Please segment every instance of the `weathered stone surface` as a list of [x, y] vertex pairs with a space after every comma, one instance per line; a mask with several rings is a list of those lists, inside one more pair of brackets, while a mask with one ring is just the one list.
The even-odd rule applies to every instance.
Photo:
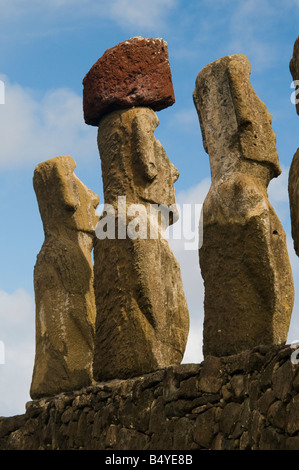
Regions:
[[[290, 169], [289, 176], [289, 183], [288, 188], [289, 192], [290, 206], [292, 229], [292, 235], [294, 242], [294, 249], [299, 257], [299, 148], [294, 156]], [[295, 42], [293, 52], [293, 56], [290, 62], [290, 71], [292, 75], [293, 79], [295, 83], [294, 85], [296, 90], [295, 95], [297, 100], [298, 102], [299, 79], [299, 36]], [[296, 110], [299, 115], [299, 102], [296, 103]]]
[[30, 393], [32, 398], [54, 395], [64, 391], [70, 391], [82, 388], [92, 381], [92, 369], [95, 315], [96, 315], [93, 285], [93, 268], [91, 258], [91, 252], [93, 245], [94, 232], [98, 217], [95, 210], [100, 199], [82, 183], [73, 172], [76, 165], [71, 156], [60, 156], [41, 163], [35, 169], [33, 181], [44, 229], [45, 239], [34, 269], [34, 280], [36, 311], [36, 344], [35, 361]]
[[292, 235], [294, 242], [294, 249], [299, 257], [299, 148], [293, 158], [289, 173], [289, 178], [288, 187], [290, 204], [290, 208], [292, 229]]
[[194, 441], [201, 447], [209, 449], [211, 445], [212, 440], [216, 432], [215, 431], [216, 427], [215, 422], [215, 408], [211, 407], [205, 412], [201, 413], [197, 416], [194, 428], [193, 437]]
[[103, 115], [115, 110], [139, 106], [150, 106], [155, 112], [172, 105], [175, 101], [170, 67], [168, 57], [168, 47], [166, 42], [162, 39], [134, 37], [107, 50], [92, 67], [83, 80], [83, 107], [85, 123], [98, 126], [100, 120]]
[[286, 342], [294, 299], [294, 290], [292, 274], [286, 246], [285, 232], [267, 197], [267, 187], [271, 179], [280, 174], [275, 135], [271, 126], [271, 117], [264, 104], [255, 93], [250, 83], [250, 65], [246, 56], [239, 54], [220, 59], [206, 66], [198, 75], [193, 96], [199, 118], [205, 149], [210, 158], [212, 184], [203, 206], [203, 244], [199, 251], [200, 265], [205, 287], [204, 349], [204, 355], [222, 356], [236, 353], [263, 344], [280, 344]]
[[[299, 80], [299, 37], [298, 37], [294, 44], [293, 55], [290, 62], [290, 71], [292, 75], [294, 82]], [[298, 97], [298, 84], [299, 83], [295, 84], [296, 92], [296, 97]], [[299, 103], [296, 103], [296, 108], [298, 115], [299, 113]]]
[[291, 402], [287, 405], [288, 418], [286, 421], [287, 425], [286, 429], [289, 434], [292, 435], [299, 431], [299, 398], [298, 394], [292, 398]]
[[214, 357], [207, 357], [205, 363], [204, 361], [203, 367], [200, 378], [199, 385], [199, 389], [204, 392], [211, 393], [219, 393], [220, 389], [223, 384], [222, 369], [222, 363], [220, 358]]
[[[29, 402], [24, 415], [0, 419], [0, 450], [33, 450], [37, 449], [60, 450], [87, 449], [94, 450], [185, 450], [190, 451], [203, 449], [226, 450], [256, 450], [260, 449], [283, 450], [299, 450], [299, 394], [292, 385], [292, 377], [288, 374], [277, 374], [276, 370], [288, 370], [292, 349], [269, 346], [261, 354], [262, 367], [258, 370], [247, 371], [244, 363], [239, 354], [235, 356], [234, 363], [239, 363], [239, 370], [231, 376], [231, 360], [222, 359], [221, 364], [222, 390], [231, 388], [235, 392], [229, 395], [223, 393], [217, 397], [207, 391], [198, 390], [198, 396], [195, 400], [193, 394], [186, 393], [186, 384], [200, 383], [204, 377], [206, 382], [214, 382], [216, 363], [220, 364], [219, 360], [195, 365], [182, 364], [132, 379], [98, 383], [75, 392], [64, 393], [51, 398], [45, 398]], [[285, 386], [289, 391], [282, 400], [276, 398], [273, 390], [278, 380], [286, 382]], [[269, 357], [273, 358], [274, 366], [270, 375], [270, 387], [265, 390], [263, 384], [265, 383], [264, 374], [269, 375], [268, 363]], [[249, 384], [246, 393], [235, 393], [241, 382], [243, 376], [243, 382]], [[209, 364], [213, 365], [209, 379]], [[249, 351], [249, 356], [255, 352]]]
[[[104, 212], [96, 231], [97, 237], [94, 254], [95, 290], [97, 312], [95, 346], [94, 373], [96, 380], [105, 380], [115, 378], [126, 378], [150, 372], [167, 366], [179, 364], [183, 358], [189, 329], [189, 316], [179, 266], [167, 242], [163, 237], [163, 229], [177, 219], [177, 209], [175, 205], [175, 192], [173, 184], [178, 179], [178, 171], [170, 162], [161, 144], [154, 136], [154, 131], [159, 122], [155, 113], [149, 108], [138, 107], [113, 112], [103, 118], [100, 123], [98, 134], [98, 145], [101, 158], [105, 205], [107, 215]], [[161, 204], [171, 208], [169, 218], [167, 213], [158, 218], [157, 206]], [[100, 228], [112, 223], [113, 238], [108, 234], [100, 232]]]
[[226, 406], [223, 411], [219, 422], [219, 428], [223, 433], [227, 435], [231, 435], [235, 429], [240, 416], [241, 408], [242, 404], [234, 402], [229, 402]]

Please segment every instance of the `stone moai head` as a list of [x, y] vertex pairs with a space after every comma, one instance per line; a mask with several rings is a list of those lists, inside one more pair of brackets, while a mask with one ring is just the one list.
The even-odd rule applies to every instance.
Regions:
[[154, 132], [159, 123], [158, 117], [152, 109], [143, 107], [138, 107], [125, 110], [112, 112], [101, 120], [98, 131], [98, 145], [101, 158], [105, 200], [106, 203], [115, 204], [118, 196], [126, 196], [128, 204], [151, 204], [164, 205], [168, 207], [172, 206], [173, 217], [170, 218], [170, 224], [177, 220], [177, 214], [174, 183], [179, 178], [179, 173], [175, 166], [170, 162], [162, 145], [154, 136]]
[[70, 238], [73, 233], [82, 232], [92, 236], [99, 218], [96, 209], [99, 203], [99, 197], [84, 185], [74, 173], [76, 164], [72, 157], [67, 155], [53, 158], [41, 163], [36, 167], [34, 172], [33, 183], [46, 236], [67, 233]]
[[260, 163], [268, 169], [266, 178], [268, 184], [271, 178], [276, 177], [281, 173], [276, 147], [276, 137], [271, 125], [272, 117], [265, 105], [259, 98], [252, 87], [250, 81], [251, 66], [246, 56], [242, 54], [236, 54], [219, 59], [203, 68], [196, 78], [196, 87], [193, 94], [195, 106], [197, 110], [203, 137], [204, 148], [208, 154], [213, 156], [211, 160], [211, 167], [212, 175], [217, 179], [233, 167], [238, 168], [242, 162], [251, 162]]

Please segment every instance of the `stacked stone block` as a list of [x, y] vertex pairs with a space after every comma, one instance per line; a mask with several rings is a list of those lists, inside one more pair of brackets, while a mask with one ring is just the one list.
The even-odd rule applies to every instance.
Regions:
[[69, 393], [63, 393], [54, 397], [30, 402], [24, 415], [0, 419], [0, 449], [20, 450], [24, 449], [71, 450], [79, 449], [94, 450], [208, 450], [299, 450], [299, 368], [295, 350], [288, 346], [265, 346], [223, 358], [210, 357], [200, 364], [184, 364], [131, 379], [110, 381]]

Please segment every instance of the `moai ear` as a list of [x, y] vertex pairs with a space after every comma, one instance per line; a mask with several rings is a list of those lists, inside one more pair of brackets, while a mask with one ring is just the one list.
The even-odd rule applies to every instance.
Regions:
[[151, 182], [157, 175], [158, 171], [157, 172], [155, 149], [155, 143], [154, 130], [157, 125], [153, 125], [153, 121], [149, 120], [147, 116], [143, 119], [137, 116], [133, 119], [132, 126], [132, 141], [133, 149], [136, 154], [141, 165], [143, 169], [144, 175], [147, 181]]
[[75, 161], [69, 156], [62, 156], [57, 158], [54, 168], [55, 177], [57, 178], [57, 187], [61, 192], [60, 196], [66, 210], [73, 212], [76, 210], [79, 204], [79, 200], [76, 187], [76, 182], [74, 177], [73, 179], [73, 172], [76, 166]]

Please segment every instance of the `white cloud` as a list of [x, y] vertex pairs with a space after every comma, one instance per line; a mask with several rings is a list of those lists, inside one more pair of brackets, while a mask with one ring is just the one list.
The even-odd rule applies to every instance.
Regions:
[[163, 20], [170, 10], [176, 6], [177, 2], [176, 0], [116, 0], [109, 2], [109, 6], [108, 15], [113, 19], [123, 26], [136, 26], [144, 28], [155, 28], [160, 26], [163, 24]]
[[202, 322], [193, 320], [191, 324], [188, 340], [184, 356], [182, 363], [199, 363], [203, 361], [202, 344], [203, 327]]
[[5, 86], [5, 104], [0, 106], [0, 139], [1, 143], [0, 154], [0, 168], [8, 168], [25, 165], [29, 163], [36, 163], [59, 155], [70, 154], [76, 160], [81, 157], [85, 159], [97, 152], [95, 128], [91, 128], [84, 123], [82, 104], [82, 98], [72, 91], [64, 88], [49, 91], [40, 98], [36, 97], [32, 90], [24, 88], [15, 83], [11, 83], [7, 77], [1, 76]]
[[266, 40], [267, 36], [265, 33], [269, 24], [272, 20], [273, 10], [268, 4], [268, 0], [247, 0], [243, 2], [238, 2], [238, 5], [231, 19], [231, 38], [229, 43], [229, 47], [233, 53], [244, 53], [250, 56], [250, 60], [254, 63], [254, 68], [256, 72], [258, 68], [264, 68], [271, 64], [276, 57], [276, 54], [273, 45]]
[[168, 14], [177, 4], [177, 0], [110, 0], [109, 2], [105, 0], [42, 0], [11, 0], [8, 2], [5, 0], [0, 0], [1, 20], [9, 21], [22, 20], [25, 18], [33, 19], [42, 15], [43, 21], [50, 23], [59, 14], [59, 20], [64, 18], [70, 21], [75, 18], [92, 18], [97, 17], [114, 21], [125, 28], [133, 26], [146, 29], [157, 28], [162, 26]]
[[[297, 0], [289, 0], [284, 2], [283, 9], [281, 7], [281, 2], [277, 0], [243, 0], [245, 1], [234, 0], [231, 4], [233, 14], [229, 17], [230, 29], [228, 48], [232, 53], [245, 53], [249, 58], [254, 68], [255, 72], [264, 70], [271, 66], [280, 58], [281, 54], [285, 52], [283, 44], [276, 41], [275, 31], [279, 28], [284, 27], [284, 20], [290, 16], [295, 17], [299, 14], [299, 5]], [[227, 2], [222, 0], [223, 5]]]
[[186, 204], [202, 204], [204, 201], [209, 190], [211, 182], [210, 178], [205, 178], [197, 184], [197, 185], [186, 190], [179, 191], [176, 197], [176, 200], [179, 205]]
[[0, 365], [0, 416], [10, 416], [24, 413], [26, 402], [30, 400], [29, 392], [30, 388], [34, 360], [35, 340], [34, 299], [28, 292], [23, 289], [19, 289], [11, 294], [0, 290], [0, 340], [4, 346], [5, 363]]
[[192, 133], [198, 135], [199, 129], [199, 125], [197, 113], [195, 107], [191, 108], [185, 108], [178, 111], [174, 111], [169, 117], [168, 126], [171, 128], [178, 129], [178, 128], [182, 131], [186, 133]]

